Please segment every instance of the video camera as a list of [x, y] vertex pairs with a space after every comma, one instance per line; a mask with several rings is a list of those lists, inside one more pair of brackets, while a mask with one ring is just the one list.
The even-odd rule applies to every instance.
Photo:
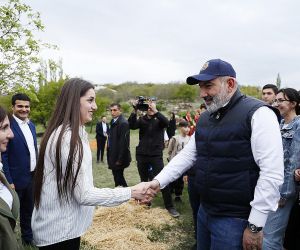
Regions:
[[137, 98], [139, 102], [138, 103], [136, 107], [138, 110], [143, 111], [147, 111], [148, 109], [148, 105], [147, 103], [143, 103], [148, 100], [156, 101], [156, 98], [154, 97], [145, 98], [144, 96], [138, 96], [135, 98]]

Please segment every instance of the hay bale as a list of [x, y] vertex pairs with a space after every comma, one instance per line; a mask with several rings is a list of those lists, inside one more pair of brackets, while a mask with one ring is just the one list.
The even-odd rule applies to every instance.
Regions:
[[93, 222], [91, 227], [83, 236], [83, 238], [98, 249], [126, 249], [161, 250], [168, 249], [168, 245], [160, 242], [151, 242], [147, 237], [152, 231], [146, 227], [152, 225], [159, 229], [161, 229], [164, 224], [174, 225], [175, 221], [165, 209], [157, 208], [146, 209], [145, 205], [142, 204], [136, 205], [133, 198], [131, 200], [116, 207], [96, 207]]

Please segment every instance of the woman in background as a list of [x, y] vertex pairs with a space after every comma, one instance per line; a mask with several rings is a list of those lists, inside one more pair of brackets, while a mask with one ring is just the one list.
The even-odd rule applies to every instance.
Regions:
[[280, 188], [280, 199], [278, 203], [278, 207], [275, 213], [269, 213], [265, 227], [263, 228], [264, 236], [262, 248], [263, 250], [268, 249], [282, 249], [282, 241], [288, 222], [291, 209], [293, 206], [297, 197], [296, 186], [296, 182], [294, 177], [294, 173], [296, 169], [300, 168], [300, 109], [299, 105], [300, 101], [300, 97], [297, 91], [292, 88], [285, 88], [278, 91], [276, 98], [273, 102], [275, 107], [278, 108], [283, 119], [281, 120], [280, 127], [283, 145], [284, 163], [284, 182]]
[[112, 189], [104, 188], [95, 188], [93, 184], [92, 165], [92, 157], [87, 133], [84, 124], [91, 121], [93, 113], [97, 108], [95, 101], [95, 94], [93, 85], [90, 83], [81, 79], [73, 78], [65, 82], [58, 96], [55, 109], [42, 139], [35, 177], [34, 196], [35, 206], [32, 217], [32, 228], [35, 241], [37, 246], [41, 249], [69, 250], [79, 249], [80, 245], [80, 236], [84, 234], [91, 225], [94, 213], [94, 206], [117, 206], [131, 198], [150, 201], [154, 195], [149, 191], [147, 196], [141, 195], [142, 191], [143, 183], [132, 187]]
[[[18, 217], [20, 205], [18, 196], [16, 192], [12, 189], [10, 185], [6, 179], [4, 174], [2, 170], [2, 163], [0, 163], [0, 249], [11, 250], [19, 250], [23, 249], [22, 243], [20, 238], [15, 231], [16, 223]], [[1, 152], [6, 151], [7, 142], [14, 137], [12, 130], [10, 128], [10, 123], [7, 115], [7, 111], [0, 105], [0, 162], [1, 160]]]

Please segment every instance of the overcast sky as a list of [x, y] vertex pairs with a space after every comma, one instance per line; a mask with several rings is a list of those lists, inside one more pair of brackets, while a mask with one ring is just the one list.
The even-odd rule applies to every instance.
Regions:
[[300, 17], [299, 13], [300, 1], [292, 0], [287, 1], [277, 0], [270, 1], [260, 0], [245, 1], [231, 0], [208, 1], [196, 0], [92, 0], [88, 1], [76, 0], [53, 0], [49, 1], [35, 0], [20, 0], [32, 7], [34, 11], [40, 11], [42, 21], [45, 26], [45, 32], [38, 33], [37, 37], [48, 43], [57, 45], [60, 51], [44, 51], [42, 55], [44, 59], [53, 59], [57, 61], [59, 57], [63, 57], [63, 66], [64, 72], [72, 77], [79, 76], [98, 84], [110, 83], [119, 84], [126, 81], [165, 83], [172, 81], [185, 81], [187, 77], [198, 73], [205, 62], [210, 59], [219, 58], [231, 63], [236, 72], [239, 83], [245, 85], [263, 86], [270, 83], [276, 84], [277, 73], [281, 73], [282, 87], [292, 87], [299, 90], [300, 68]]

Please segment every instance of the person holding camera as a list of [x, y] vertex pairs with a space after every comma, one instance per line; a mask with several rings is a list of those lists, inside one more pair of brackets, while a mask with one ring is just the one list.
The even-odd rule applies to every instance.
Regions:
[[[148, 105], [148, 109], [145, 115], [137, 119], [137, 111], [139, 108], [139, 100], [136, 100], [133, 104], [134, 109], [129, 118], [128, 119], [130, 129], [135, 130], [140, 128], [139, 135], [139, 144], [136, 148], [136, 155], [137, 165], [140, 177], [142, 182], [148, 182], [148, 169], [151, 164], [154, 176], [158, 175], [164, 166], [163, 159], [164, 139], [164, 132], [165, 128], [169, 125], [169, 121], [164, 115], [157, 111], [155, 103], [151, 100], [149, 100]], [[178, 217], [179, 213], [176, 211], [172, 202], [171, 192], [168, 185], [165, 188], [161, 190], [165, 206], [169, 213], [174, 217]]]

